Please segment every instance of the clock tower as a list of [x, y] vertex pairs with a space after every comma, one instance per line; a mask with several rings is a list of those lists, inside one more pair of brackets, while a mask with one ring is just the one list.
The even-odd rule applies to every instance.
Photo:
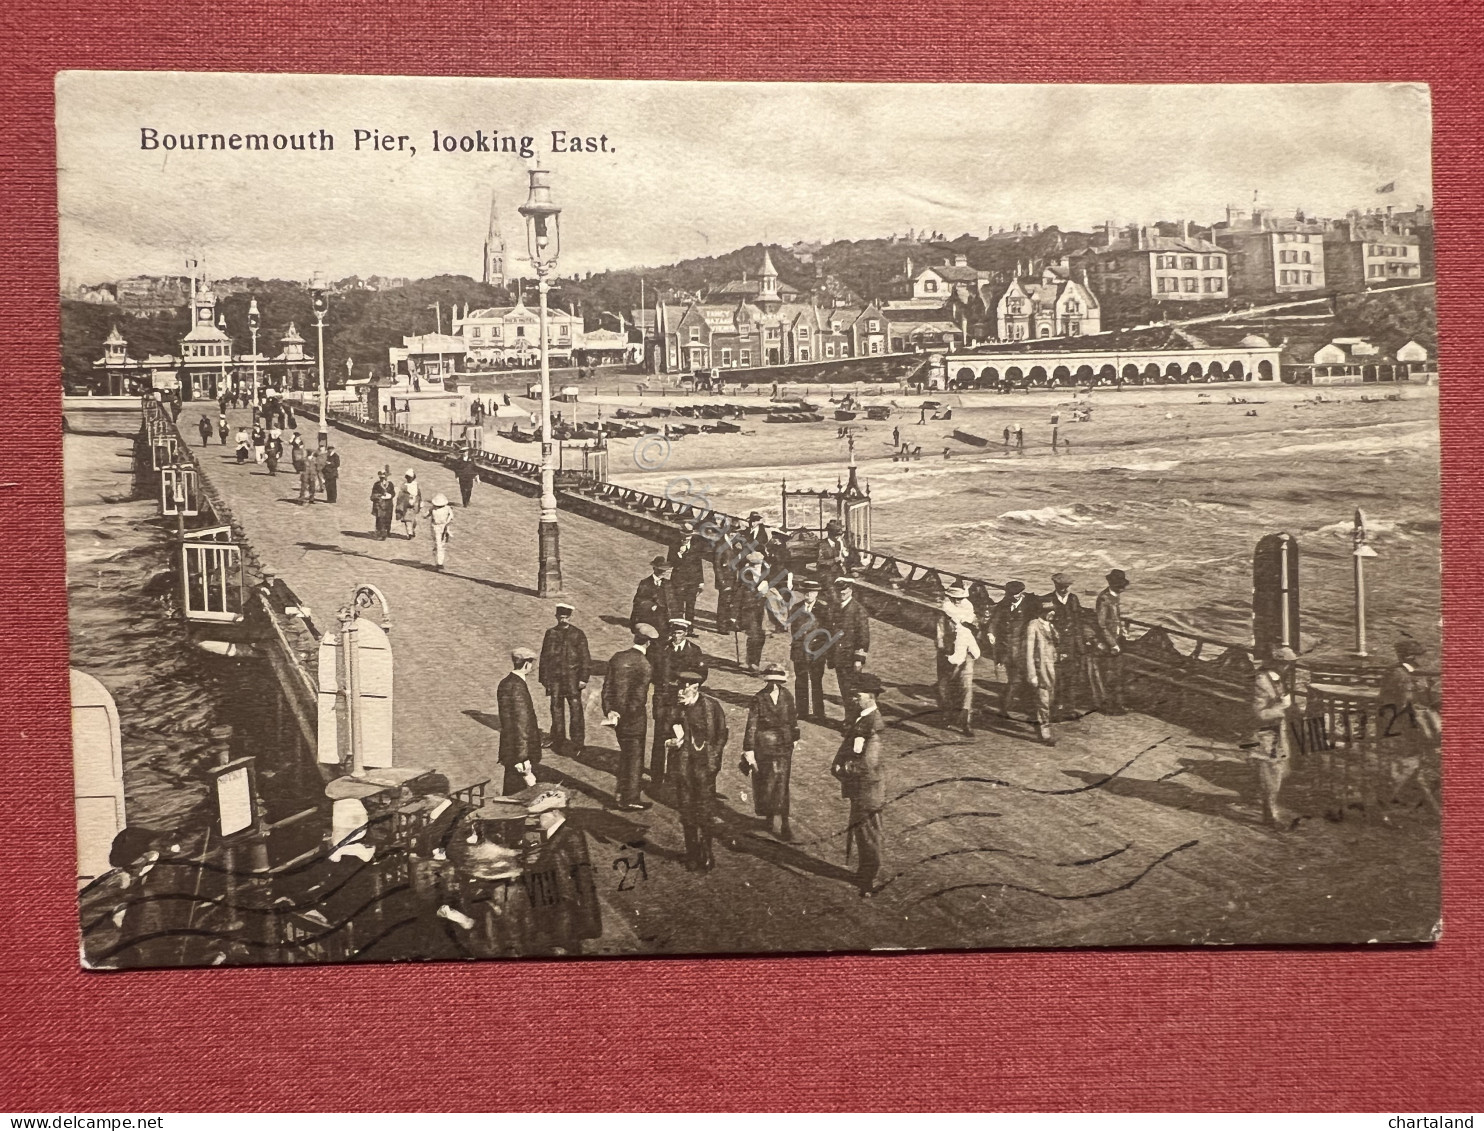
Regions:
[[181, 340], [182, 384], [183, 393], [189, 399], [215, 399], [230, 384], [234, 362], [231, 338], [217, 320], [216, 296], [198, 261], [193, 258], [186, 261], [191, 274], [190, 297], [190, 328]]

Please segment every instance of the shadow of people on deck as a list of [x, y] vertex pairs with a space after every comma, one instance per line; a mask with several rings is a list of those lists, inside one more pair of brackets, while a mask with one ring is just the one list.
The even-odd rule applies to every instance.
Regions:
[[[1141, 800], [1185, 812], [1226, 819], [1244, 825], [1259, 823], [1244, 808], [1251, 808], [1256, 789], [1255, 775], [1246, 763], [1235, 758], [1196, 758], [1180, 757], [1178, 768], [1156, 780], [1140, 779], [1121, 774], [1109, 779], [1105, 772], [1094, 770], [1062, 770], [1066, 775], [1090, 785], [1096, 785], [1109, 794]], [[1188, 774], [1224, 792], [1212, 792], [1188, 787], [1172, 779]]]
[[470, 709], [466, 709], [462, 713], [466, 716], [497, 732], [501, 729], [498, 714]]

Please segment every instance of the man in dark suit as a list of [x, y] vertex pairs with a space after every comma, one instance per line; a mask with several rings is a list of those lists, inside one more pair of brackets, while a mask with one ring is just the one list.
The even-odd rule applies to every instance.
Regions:
[[719, 633], [730, 633], [736, 631], [736, 598], [739, 593], [738, 564], [735, 559], [737, 535], [731, 531], [727, 531], [715, 540], [713, 551], [713, 570], [717, 592], [717, 613], [716, 628]]
[[671, 569], [667, 559], [657, 555], [652, 561], [652, 575], [642, 579], [637, 588], [632, 606], [630, 624], [631, 630], [641, 623], [649, 624], [662, 634], [671, 616], [679, 616], [673, 605], [673, 594], [670, 583]]
[[704, 671], [706, 667], [700, 647], [688, 638], [690, 626], [684, 619], [675, 618], [668, 621], [668, 641], [649, 655], [652, 668], [654, 733], [651, 751], [651, 792], [661, 786], [667, 775], [667, 752], [666, 739], [671, 736], [668, 731], [673, 722], [678, 673], [684, 670]]
[[654, 672], [648, 654], [658, 635], [652, 626], [642, 623], [635, 628], [632, 645], [615, 654], [608, 663], [602, 689], [602, 707], [605, 714], [604, 725], [614, 726], [619, 752], [616, 780], [616, 801], [618, 809], [643, 810], [651, 806], [640, 798], [648, 718], [648, 695]]
[[1097, 596], [1095, 606], [1096, 627], [1092, 670], [1094, 698], [1098, 709], [1107, 713], [1120, 714], [1125, 712], [1124, 695], [1123, 646], [1127, 643], [1122, 614], [1121, 595], [1131, 584], [1125, 571], [1121, 569], [1111, 569], [1106, 576], [1107, 586]]
[[1028, 686], [1025, 662], [1025, 640], [1030, 608], [1026, 598], [1024, 582], [1013, 580], [1005, 585], [1003, 598], [995, 607], [990, 619], [990, 642], [995, 662], [1005, 668], [1006, 676], [1001, 704], [1001, 715], [1007, 719]]
[[1087, 651], [1084, 634], [1086, 624], [1078, 595], [1072, 591], [1073, 579], [1065, 573], [1055, 573], [1051, 579], [1055, 590], [1039, 600], [1057, 640], [1056, 693], [1052, 708], [1052, 721], [1076, 717], [1086, 680]]
[[553, 749], [559, 753], [580, 753], [585, 744], [584, 707], [583, 695], [589, 679], [591, 664], [588, 641], [584, 632], [571, 623], [575, 608], [566, 602], [555, 605], [556, 625], [545, 633], [539, 664], [538, 677], [549, 698], [551, 713], [551, 732]]
[[790, 659], [794, 672], [795, 687], [794, 696], [799, 717], [823, 722], [826, 716], [823, 693], [823, 675], [826, 665], [826, 654], [822, 649], [817, 655], [810, 652], [806, 644], [816, 627], [824, 627], [827, 610], [819, 600], [822, 585], [811, 577], [799, 581], [794, 587], [802, 598], [796, 619], [791, 617]]
[[497, 707], [500, 724], [499, 762], [506, 768], [501, 793], [508, 795], [518, 792], [534, 782], [535, 768], [541, 761], [541, 733], [527, 681], [537, 660], [533, 650], [522, 647], [512, 651], [512, 670], [497, 687]]
[[694, 524], [687, 522], [682, 529], [681, 542], [669, 552], [669, 561], [672, 571], [671, 586], [674, 605], [670, 612], [694, 623], [696, 602], [703, 583], [703, 553], [696, 541]]
[[827, 664], [836, 671], [837, 683], [847, 723], [855, 717], [855, 702], [851, 690], [853, 678], [857, 671], [857, 654], [866, 655], [870, 649], [870, 630], [869, 615], [855, 594], [855, 579], [846, 574], [836, 579], [837, 600], [829, 616], [834, 642], [827, 655]]
[[687, 669], [676, 673], [675, 707], [665, 733], [670, 753], [678, 809], [685, 840], [687, 870], [705, 873], [713, 869], [711, 819], [716, 781], [729, 733], [721, 704], [713, 697], [701, 694], [701, 685], [707, 676], [705, 670]]

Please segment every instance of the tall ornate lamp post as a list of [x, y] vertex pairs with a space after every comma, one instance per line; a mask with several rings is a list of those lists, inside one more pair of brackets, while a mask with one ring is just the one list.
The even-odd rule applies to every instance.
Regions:
[[[223, 349], [219, 382], [217, 390], [217, 398], [225, 397], [227, 390], [227, 365], [230, 355], [230, 346]], [[218, 315], [217, 327], [225, 337], [227, 331], [225, 314], [223, 313]]]
[[560, 252], [559, 219], [560, 208], [552, 203], [549, 183], [550, 171], [537, 168], [529, 171], [530, 185], [528, 200], [518, 210], [527, 222], [528, 254], [538, 279], [541, 391], [541, 496], [540, 501], [538, 595], [543, 598], [559, 595], [562, 589], [553, 449], [547, 301], [549, 276], [553, 270]]
[[327, 286], [322, 272], [316, 272], [312, 278], [310, 284], [313, 311], [316, 319], [319, 408], [319, 422], [318, 435], [320, 446], [326, 445], [328, 441], [327, 392], [326, 387], [323, 332], [325, 315], [328, 309]]
[[1355, 627], [1355, 656], [1367, 657], [1365, 584], [1364, 577], [1364, 559], [1377, 557], [1376, 551], [1368, 545], [1365, 518], [1360, 508], [1356, 508], [1354, 517], [1353, 548]]
[[248, 324], [250, 332], [252, 349], [250, 399], [250, 423], [256, 423], [258, 400], [258, 354], [257, 335], [260, 324], [260, 316], [255, 297], [251, 297], [248, 313]]

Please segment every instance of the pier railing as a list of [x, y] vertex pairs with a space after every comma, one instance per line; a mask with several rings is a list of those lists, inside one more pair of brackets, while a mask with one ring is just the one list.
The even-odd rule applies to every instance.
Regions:
[[[1250, 643], [1201, 634], [1136, 618], [1125, 618], [1124, 666], [1130, 704], [1155, 715], [1177, 721], [1234, 731], [1251, 728], [1250, 697], [1256, 659]], [[1003, 583], [877, 551], [861, 554], [860, 588], [874, 617], [920, 636], [932, 637], [940, 603], [950, 585], [964, 584], [981, 611], [1003, 595]], [[677, 541], [682, 523], [708, 521], [725, 529], [740, 530], [747, 526], [740, 516], [570, 472], [558, 477], [557, 494], [559, 507], [668, 546]], [[540, 465], [482, 450], [475, 457], [484, 481], [529, 495], [539, 492]], [[1325, 688], [1355, 687], [1361, 694], [1336, 707], [1319, 708], [1342, 713], [1356, 709], [1380, 678], [1375, 668], [1359, 664], [1336, 664], [1312, 677], [1306, 672], [1301, 683], [1312, 681]], [[463, 444], [384, 425], [374, 432], [382, 444], [418, 457], [443, 461]], [[1093, 610], [1084, 607], [1085, 635], [1091, 636]], [[1325, 703], [1336, 703], [1336, 693], [1326, 692]], [[346, 424], [333, 409], [330, 416], [342, 427]]]

